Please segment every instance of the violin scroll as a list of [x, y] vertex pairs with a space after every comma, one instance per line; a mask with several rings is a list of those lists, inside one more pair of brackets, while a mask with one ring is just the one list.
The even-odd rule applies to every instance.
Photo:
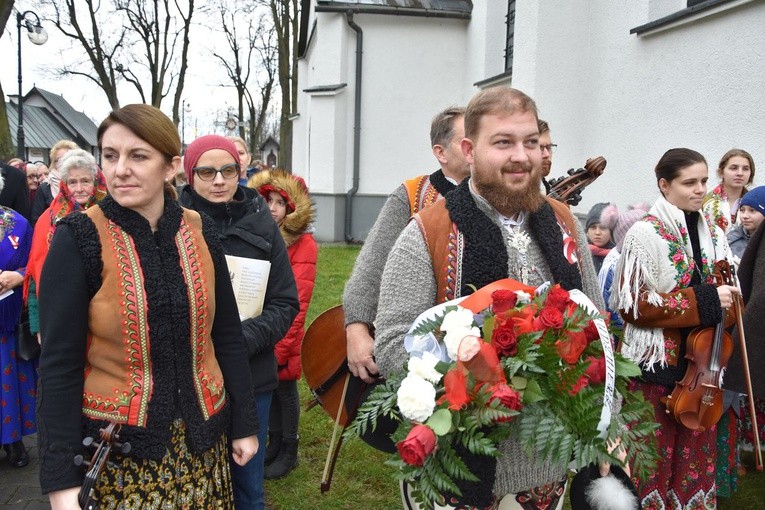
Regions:
[[583, 168], [577, 169], [569, 169], [567, 172], [568, 176], [563, 176], [550, 180], [550, 189], [548, 196], [571, 206], [577, 206], [581, 200], [581, 193], [584, 188], [593, 182], [604, 173], [607, 163], [606, 159], [601, 156], [588, 159]]
[[[89, 467], [78, 496], [78, 501], [83, 510], [95, 510], [99, 509], [98, 502], [94, 496], [94, 490], [97, 482], [104, 468], [109, 462], [109, 458], [112, 448], [115, 448], [125, 455], [131, 451], [131, 445], [127, 442], [119, 442], [121, 425], [110, 421], [107, 427], [99, 430], [100, 440], [90, 461], [86, 461], [82, 455], [75, 456], [74, 461], [75, 465]], [[82, 442], [85, 447], [91, 447], [94, 443], [94, 437], [85, 437]]]

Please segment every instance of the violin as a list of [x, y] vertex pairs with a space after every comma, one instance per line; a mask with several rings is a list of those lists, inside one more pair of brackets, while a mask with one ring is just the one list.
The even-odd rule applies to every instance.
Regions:
[[607, 163], [605, 158], [600, 156], [586, 160], [585, 168], [575, 169], [568, 169], [567, 176], [563, 176], [550, 180], [550, 189], [547, 196], [574, 207], [580, 203], [582, 190], [593, 182], [604, 173]]
[[[122, 443], [118, 442], [121, 425], [114, 422], [109, 422], [108, 427], [100, 429], [100, 440], [90, 461], [85, 461], [82, 455], [75, 456], [74, 461], [75, 465], [79, 466], [84, 465], [89, 468], [86, 474], [85, 479], [78, 495], [78, 502], [83, 510], [99, 510], [98, 502], [94, 495], [96, 485], [100, 476], [108, 461], [111, 451], [113, 447], [117, 448], [122, 454], [127, 454], [131, 449], [130, 443]], [[93, 437], [86, 437], [83, 441], [83, 446], [90, 447], [93, 445], [94, 441]]]
[[[686, 358], [689, 362], [687, 370], [682, 380], [676, 383], [674, 390], [666, 400], [667, 412], [679, 423], [691, 430], [703, 431], [715, 425], [723, 415], [723, 376], [734, 347], [732, 337], [725, 329], [725, 313], [717, 326], [699, 327], [691, 332], [686, 343]], [[730, 265], [725, 259], [715, 263], [721, 277], [721, 284], [734, 285]]]

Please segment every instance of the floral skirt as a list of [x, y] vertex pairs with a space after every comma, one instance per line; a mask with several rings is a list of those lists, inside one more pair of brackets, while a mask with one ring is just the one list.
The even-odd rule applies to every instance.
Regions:
[[14, 335], [5, 333], [0, 338], [0, 443], [8, 444], [21, 440], [22, 436], [36, 433], [35, 410], [37, 377], [36, 372], [38, 360], [26, 361], [16, 358], [16, 339]]
[[234, 506], [227, 442], [225, 435], [210, 449], [200, 454], [195, 454], [189, 451], [186, 444], [186, 429], [182, 420], [175, 420], [172, 425], [172, 448], [161, 461], [138, 459], [115, 454], [109, 459], [115, 465], [106, 467], [101, 475], [95, 493], [101, 510], [125, 510], [150, 509], [154, 510], [197, 509], [233, 510]]
[[[748, 449], [752, 449], [754, 442], [754, 438], [752, 430], [752, 422], [748, 399], [744, 399], [744, 403], [742, 407], [741, 431], [742, 435], [741, 444]], [[756, 417], [759, 434], [760, 445], [761, 449], [765, 449], [765, 399], [755, 397], [754, 400]]]
[[716, 482], [717, 493], [718, 497], [730, 498], [737, 488], [738, 474], [738, 435], [737, 433], [739, 422], [733, 409], [729, 408], [723, 415], [717, 425], [717, 449]]
[[675, 421], [666, 412], [666, 406], [660, 400], [672, 393], [670, 388], [643, 382], [633, 382], [630, 388], [634, 390], [642, 390], [646, 400], [653, 404], [655, 411], [655, 418], [660, 427], [656, 433], [658, 443], [659, 463], [656, 470], [646, 479], [634, 478], [640, 499], [642, 510], [703, 510], [716, 508], [716, 494], [715, 473], [717, 453], [716, 443], [717, 425], [703, 432], [689, 430]]

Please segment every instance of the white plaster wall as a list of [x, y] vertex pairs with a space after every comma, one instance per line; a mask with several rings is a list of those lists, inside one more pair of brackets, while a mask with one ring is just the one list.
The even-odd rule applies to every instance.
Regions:
[[[715, 185], [714, 171], [721, 155], [734, 146], [749, 150], [762, 170], [755, 184], [765, 183], [765, 140], [762, 136], [765, 111], [765, 2], [750, 2], [718, 14], [647, 36], [630, 35], [629, 30], [656, 18], [646, 10], [645, 2], [579, 1], [557, 2], [554, 9], [546, 2], [519, 2], [519, 13], [516, 19], [516, 47], [513, 85], [531, 93], [539, 105], [542, 117], [550, 121], [554, 142], [560, 146], [554, 157], [552, 176], [558, 176], [570, 167], [581, 167], [588, 156], [603, 155], [610, 161], [605, 174], [586, 191], [577, 212], [585, 212], [597, 201], [611, 201], [623, 206], [636, 201], [653, 202], [658, 194], [652, 169], [667, 148], [686, 146], [703, 153], [711, 165], [710, 184]], [[533, 11], [521, 17], [520, 8]]]
[[[358, 15], [355, 20], [364, 31], [364, 45], [362, 87], [361, 154], [360, 194], [388, 194], [404, 180], [413, 176], [434, 171], [439, 167], [431, 151], [429, 136], [431, 118], [438, 112], [451, 104], [465, 104], [470, 95], [462, 88], [466, 50], [465, 21], [446, 19], [373, 15]], [[351, 37], [346, 58], [351, 63], [355, 57], [355, 38]], [[349, 104], [350, 123], [354, 122], [352, 108]], [[349, 66], [349, 80], [353, 79], [353, 68]], [[349, 171], [346, 182], [348, 189], [351, 184]], [[352, 129], [347, 143], [352, 145]]]

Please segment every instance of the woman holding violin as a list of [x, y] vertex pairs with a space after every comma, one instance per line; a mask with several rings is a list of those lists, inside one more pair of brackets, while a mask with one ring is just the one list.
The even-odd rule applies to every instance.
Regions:
[[[654, 169], [661, 196], [646, 216], [636, 223], [625, 236], [621, 258], [617, 267], [612, 305], [618, 308], [626, 323], [622, 353], [642, 365], [643, 375], [634, 385], [655, 406], [655, 419], [661, 426], [657, 434], [661, 460], [656, 470], [649, 478], [636, 480], [642, 508], [715, 508], [716, 427], [701, 402], [721, 402], [722, 388], [716, 393], [694, 394], [688, 411], [677, 409], [671, 414], [666, 403], [674, 404], [676, 383], [685, 382], [687, 372], [714, 373], [721, 385], [721, 371], [697, 366], [702, 359], [713, 359], [710, 365], [727, 363], [718, 352], [728, 352], [732, 346], [730, 336], [722, 336], [717, 345], [727, 340], [727, 348], [713, 348], [719, 328], [739, 291], [736, 287], [720, 283], [717, 267], [732, 258], [724, 234], [699, 213], [707, 187], [708, 169], [704, 157], [696, 151], [680, 148], [666, 151]], [[695, 349], [706, 348], [714, 353], [688, 351], [689, 346]]]
[[[88, 508], [234, 508], [229, 456], [237, 465], [245, 465], [257, 452], [259, 426], [252, 397], [247, 349], [219, 235], [211, 219], [178, 205], [172, 181], [180, 165], [180, 140], [173, 122], [156, 108], [138, 103], [113, 111], [100, 125], [97, 138], [109, 195], [86, 211], [72, 213], [58, 222], [42, 272], [39, 298], [42, 345], [38, 402], [38, 430], [41, 486], [54, 510]], [[85, 436], [103, 440], [96, 453], [82, 447]], [[81, 466], [91, 459], [87, 475]]]

